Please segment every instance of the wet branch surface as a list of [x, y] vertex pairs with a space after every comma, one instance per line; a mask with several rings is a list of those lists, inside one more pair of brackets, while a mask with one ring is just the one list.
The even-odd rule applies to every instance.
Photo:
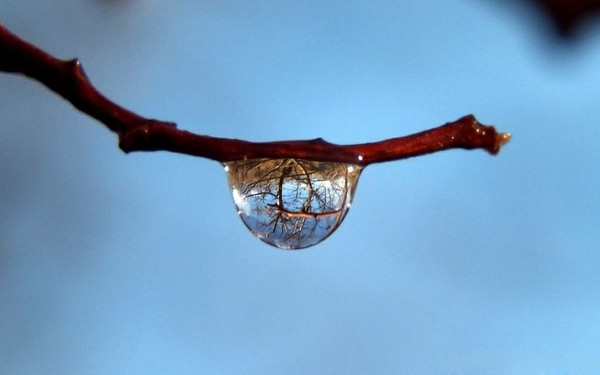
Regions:
[[510, 140], [510, 134], [497, 132], [494, 127], [480, 124], [473, 115], [469, 115], [436, 128], [410, 135], [377, 142], [349, 145], [339, 145], [327, 142], [320, 138], [311, 140], [268, 142], [252, 142], [201, 135], [178, 129], [174, 123], [143, 117], [115, 103], [100, 93], [91, 83], [78, 59], [60, 60], [18, 37], [0, 24], [0, 71], [24, 75], [41, 83], [68, 101], [79, 110], [98, 120], [118, 135], [120, 148], [126, 153], [136, 151], [168, 151], [202, 157], [221, 162], [251, 159], [268, 158], [274, 159], [293, 158], [317, 161], [340, 162], [364, 166], [371, 164], [402, 159], [454, 148], [469, 149], [483, 149], [492, 154], [497, 154], [502, 146]]

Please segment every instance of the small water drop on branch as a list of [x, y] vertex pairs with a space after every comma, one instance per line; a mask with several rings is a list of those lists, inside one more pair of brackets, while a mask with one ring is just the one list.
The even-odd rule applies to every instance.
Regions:
[[341, 163], [311, 161], [300, 159], [290, 158], [286, 159], [258, 159], [238, 161], [225, 163], [233, 198], [238, 214], [251, 233], [268, 244], [284, 249], [302, 249], [316, 244], [322, 241], [334, 232], [342, 222], [351, 204], [362, 168], [357, 165]]

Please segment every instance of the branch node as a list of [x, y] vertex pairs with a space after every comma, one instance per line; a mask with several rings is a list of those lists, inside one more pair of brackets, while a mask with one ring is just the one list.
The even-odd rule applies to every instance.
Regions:
[[73, 58], [73, 59], [66, 61], [66, 64], [71, 73], [78, 79], [82, 79], [86, 81], [88, 81], [89, 80], [87, 75], [84, 70], [79, 58]]
[[134, 151], [153, 151], [163, 149], [165, 141], [163, 136], [166, 131], [176, 129], [177, 125], [172, 122], [165, 122], [153, 119], [146, 119], [144, 121], [129, 128], [125, 128], [119, 131], [119, 148], [126, 153]]
[[329, 145], [333, 144], [327, 141], [324, 138], [320, 137], [319, 137], [312, 140], [315, 144]]

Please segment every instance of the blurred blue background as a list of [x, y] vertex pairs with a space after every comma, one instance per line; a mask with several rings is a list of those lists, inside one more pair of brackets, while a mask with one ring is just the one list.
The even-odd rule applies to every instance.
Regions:
[[121, 153], [114, 135], [39, 84], [15, 75], [0, 76], [0, 374], [264, 374], [268, 373], [421, 374], [592, 374], [600, 372], [600, 188], [600, 102], [600, 28], [592, 27], [572, 46], [549, 39], [550, 27], [531, 9], [517, 4], [478, 0], [388, 2], [338, 1], [162, 1], [0, 0], [0, 21], [17, 34], [61, 58], [79, 57], [93, 83], [111, 99], [145, 116], [177, 122], [181, 128], [204, 134], [260, 141], [322, 137], [341, 144], [381, 140], [420, 131], [474, 112], [480, 121], [513, 133], [513, 141], [495, 158], [482, 151], [455, 150], [399, 162], [371, 165], [362, 175], [351, 212], [337, 232], [319, 246], [296, 252], [274, 249], [253, 238], [236, 215], [222, 166], [212, 161], [168, 153]]

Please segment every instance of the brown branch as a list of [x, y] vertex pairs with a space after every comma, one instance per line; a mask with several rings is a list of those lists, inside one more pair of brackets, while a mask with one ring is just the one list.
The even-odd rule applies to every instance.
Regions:
[[174, 123], [145, 118], [116, 104], [97, 91], [87, 77], [78, 59], [66, 61], [58, 59], [16, 36], [0, 24], [0, 71], [21, 74], [38, 81], [64, 98], [81, 111], [100, 121], [119, 136], [119, 146], [125, 152], [162, 150], [202, 157], [222, 162], [260, 158], [295, 158], [319, 161], [342, 162], [365, 166], [369, 164], [402, 159], [454, 148], [471, 149], [482, 148], [495, 155], [510, 138], [510, 133], [497, 133], [494, 127], [481, 125], [472, 114], [436, 128], [411, 135], [377, 142], [351, 145], [336, 145], [319, 138], [314, 140], [270, 142], [261, 143], [199, 135], [177, 129]]
[[269, 205], [280, 214], [287, 217], [294, 218], [309, 218], [318, 219], [331, 216], [338, 216], [342, 211], [342, 209], [338, 209], [338, 210], [320, 213], [305, 212], [299, 211], [301, 212], [290, 211], [276, 205]]

